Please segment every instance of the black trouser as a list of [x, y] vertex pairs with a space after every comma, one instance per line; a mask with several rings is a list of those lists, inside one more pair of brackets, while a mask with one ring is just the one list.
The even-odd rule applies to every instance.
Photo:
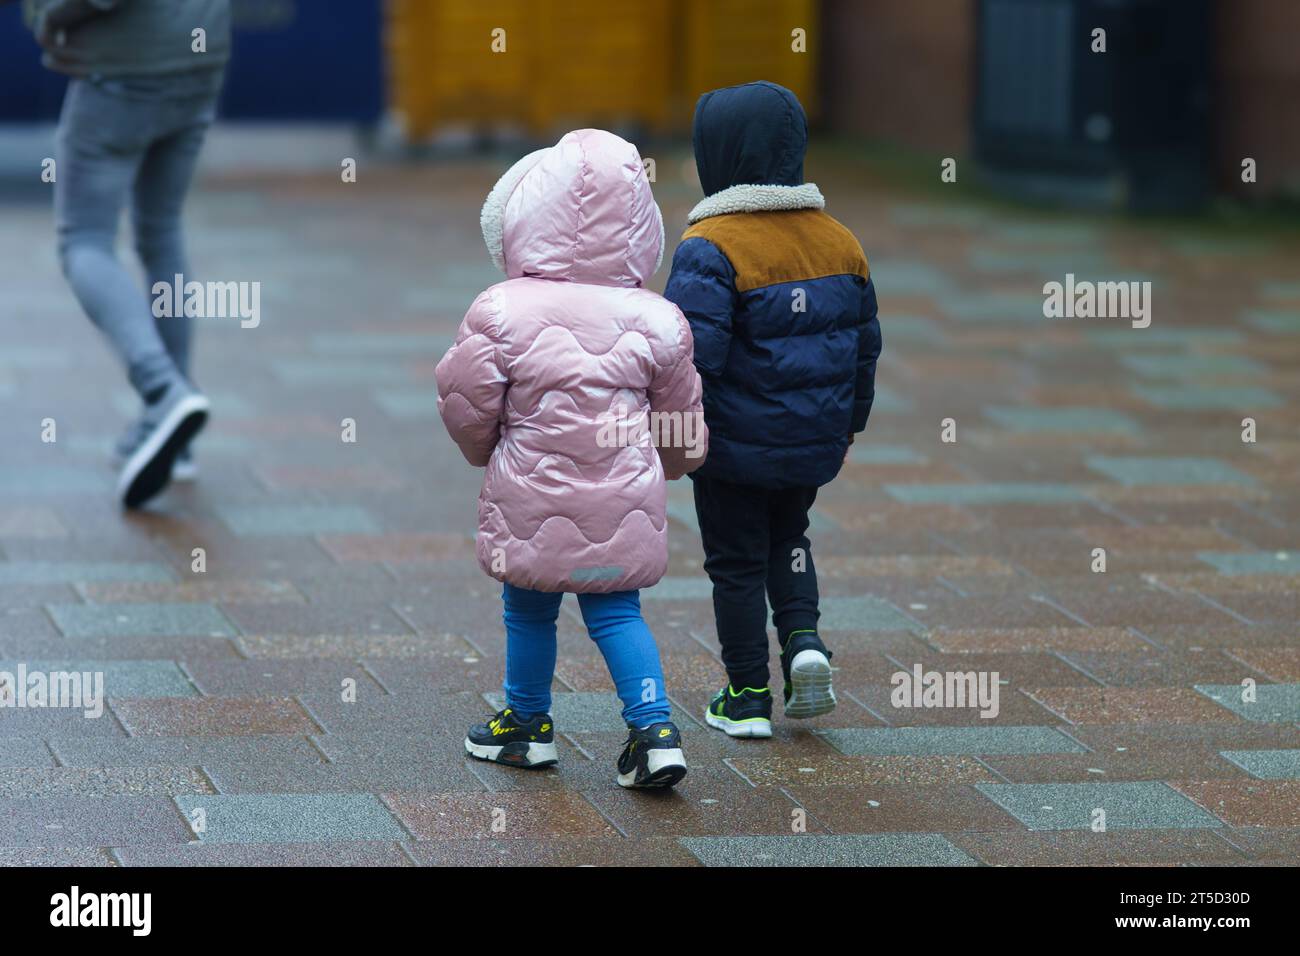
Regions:
[[694, 496], [705, 556], [705, 569], [712, 581], [715, 618], [723, 662], [734, 688], [765, 687], [769, 680], [766, 594], [773, 610], [773, 622], [783, 645], [792, 631], [816, 628], [819, 615], [817, 581], [807, 534], [809, 512], [818, 491], [813, 487], [768, 489], [694, 476]]

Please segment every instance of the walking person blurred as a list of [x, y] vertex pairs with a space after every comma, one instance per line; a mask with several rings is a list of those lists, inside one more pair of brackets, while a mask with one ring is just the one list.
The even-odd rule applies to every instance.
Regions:
[[[86, 314], [105, 335], [144, 404], [142, 414], [114, 448], [121, 468], [116, 492], [124, 505], [134, 509], [155, 496], [175, 477], [194, 477], [190, 443], [206, 421], [210, 403], [190, 382], [191, 316], [155, 317], [147, 291], [162, 282], [169, 288], [188, 272], [180, 215], [206, 131], [212, 122], [230, 50], [230, 0], [23, 0], [26, 21], [44, 52], [43, 65], [70, 77], [56, 136], [55, 217], [62, 270]], [[129, 204], [136, 249], [146, 273], [144, 289], [114, 252], [120, 210]]]

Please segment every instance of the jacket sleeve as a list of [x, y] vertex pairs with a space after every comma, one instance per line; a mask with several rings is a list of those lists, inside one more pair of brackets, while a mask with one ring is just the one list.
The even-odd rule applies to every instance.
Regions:
[[868, 278], [863, 291], [862, 300], [854, 404], [850, 431], [851, 435], [864, 430], [869, 418], [874, 398], [875, 373], [878, 357], [882, 349], [882, 337], [877, 315], [877, 300], [873, 280]]
[[95, 16], [114, 10], [121, 5], [122, 0], [55, 0], [39, 11], [38, 17], [42, 17], [47, 29], [67, 29]]
[[656, 432], [656, 446], [667, 478], [673, 481], [697, 469], [704, 462], [708, 445], [708, 432], [704, 421], [701, 378], [695, 367], [692, 331], [684, 317], [677, 313], [678, 334], [673, 358], [668, 365], [658, 367], [648, 390], [651, 413], [658, 413], [661, 424]]
[[664, 295], [679, 308], [689, 323], [694, 340], [694, 364], [704, 376], [715, 376], [721, 373], [726, 364], [731, 340], [736, 294], [734, 269], [724, 255], [708, 240], [696, 237], [682, 242], [675, 251], [671, 272]]
[[498, 320], [490, 289], [475, 300], [463, 320], [454, 343], [438, 364], [435, 371], [438, 391], [438, 409], [449, 434], [469, 463], [477, 467], [486, 466], [500, 437], [500, 424], [503, 417], [508, 380], [500, 365]]

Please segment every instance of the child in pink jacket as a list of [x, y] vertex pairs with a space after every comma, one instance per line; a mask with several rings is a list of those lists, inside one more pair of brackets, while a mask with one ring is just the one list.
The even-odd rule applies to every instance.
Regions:
[[478, 506], [477, 558], [485, 572], [502, 581], [507, 647], [504, 710], [469, 731], [464, 745], [471, 756], [523, 768], [556, 763], [550, 692], [556, 661], [556, 621], [564, 592], [575, 592], [590, 635], [602, 652], [621, 699], [629, 736], [618, 762], [618, 784], [627, 787], [673, 786], [686, 772], [679, 731], [671, 721], [657, 646], [640, 613], [639, 589], [656, 584], [667, 568], [665, 479], [677, 479], [703, 463], [707, 442], [690, 328], [677, 307], [642, 286], [660, 266], [664, 242], [662, 219], [636, 148], [610, 132], [588, 129], [568, 133], [553, 147], [526, 155], [501, 178], [482, 207], [482, 230], [489, 253], [508, 279], [479, 294], [461, 324], [455, 343], [437, 366], [439, 409], [449, 433], [470, 464], [487, 468]]

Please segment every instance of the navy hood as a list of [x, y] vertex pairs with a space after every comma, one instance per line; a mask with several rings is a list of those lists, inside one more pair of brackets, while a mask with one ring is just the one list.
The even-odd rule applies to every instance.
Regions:
[[697, 104], [693, 126], [693, 142], [696, 164], [703, 192], [707, 196], [736, 185], [772, 185], [795, 186], [803, 184], [803, 163], [808, 137], [807, 119], [801, 104], [790, 90], [771, 82], [761, 81], [711, 91], [702, 95]]

